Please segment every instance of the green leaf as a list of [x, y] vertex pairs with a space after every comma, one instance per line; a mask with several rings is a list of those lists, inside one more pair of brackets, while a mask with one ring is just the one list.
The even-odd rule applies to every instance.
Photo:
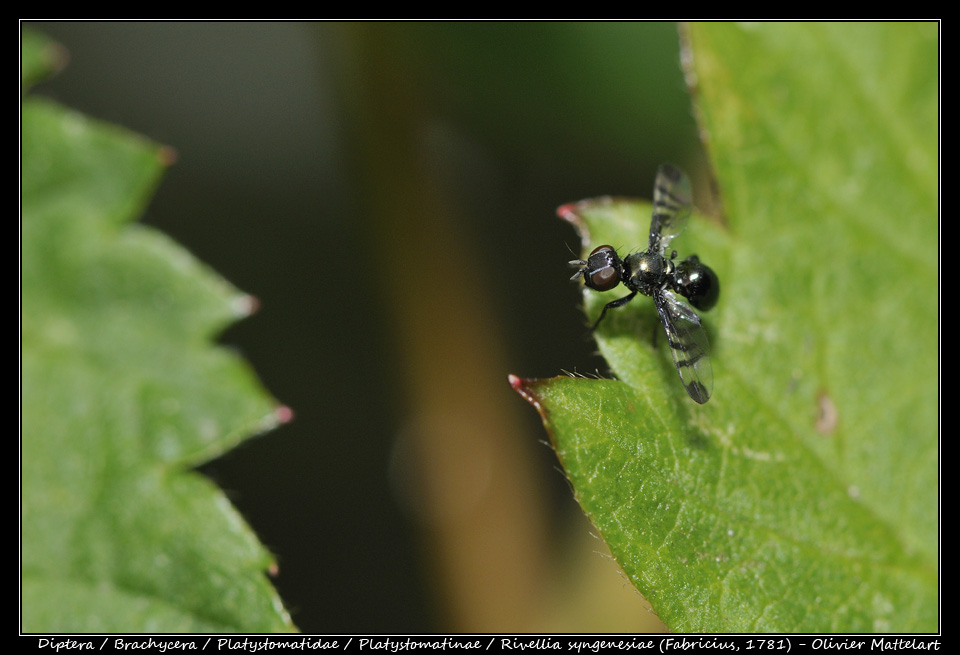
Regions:
[[288, 413], [266, 394], [244, 361], [210, 340], [229, 323], [250, 312], [251, 301], [156, 230], [129, 224], [143, 209], [171, 156], [170, 151], [112, 126], [97, 123], [48, 101], [26, 98], [22, 108], [22, 630], [30, 632], [143, 632], [281, 631], [294, 629], [265, 573], [275, 563], [219, 489], [191, 469], [249, 437], [276, 425]]
[[43, 35], [28, 29], [23, 29], [21, 35], [21, 79], [23, 91], [42, 79], [61, 69], [66, 61], [66, 54], [63, 48]]
[[[682, 256], [695, 252], [718, 273], [723, 288], [718, 307], [702, 316], [711, 341], [715, 384], [713, 398], [701, 407], [686, 398], [662, 337], [652, 343], [657, 321], [651, 300], [641, 297], [611, 313], [596, 334], [599, 348], [620, 380], [562, 379], [511, 382], [540, 412], [579, 501], [624, 569], [670, 629], [681, 631], [938, 631], [938, 481], [937, 72], [938, 36], [936, 24], [713, 24], [692, 25], [684, 32], [687, 73], [725, 207], [722, 225], [696, 216], [673, 245]], [[567, 216], [581, 222], [586, 251], [602, 242], [629, 249], [645, 246], [650, 206], [619, 200], [566, 207]], [[596, 318], [603, 303], [624, 293], [622, 289], [602, 294], [585, 291], [588, 316]]]

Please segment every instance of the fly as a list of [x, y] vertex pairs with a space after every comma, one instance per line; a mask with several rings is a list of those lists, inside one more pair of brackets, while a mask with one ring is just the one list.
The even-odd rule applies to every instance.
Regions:
[[569, 264], [581, 267], [570, 279], [583, 278], [586, 286], [597, 291], [607, 291], [622, 283], [631, 293], [605, 305], [591, 331], [595, 330], [609, 310], [625, 305], [639, 293], [653, 298], [661, 322], [667, 335], [667, 339], [678, 374], [686, 391], [695, 402], [702, 404], [709, 400], [713, 386], [713, 375], [709, 355], [709, 344], [699, 316], [692, 308], [707, 311], [716, 304], [720, 290], [717, 275], [694, 254], [676, 264], [677, 251], [666, 256], [670, 242], [684, 230], [691, 212], [691, 186], [688, 177], [673, 165], [660, 165], [655, 181], [653, 211], [650, 227], [648, 249], [621, 257], [611, 245], [602, 245], [594, 249], [586, 260], [573, 260]]

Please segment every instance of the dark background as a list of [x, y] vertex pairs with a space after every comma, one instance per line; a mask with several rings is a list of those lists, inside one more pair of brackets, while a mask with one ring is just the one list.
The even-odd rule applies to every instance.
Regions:
[[32, 23], [70, 52], [67, 69], [35, 90], [94, 117], [119, 124], [175, 148], [179, 155], [144, 217], [262, 303], [258, 314], [228, 329], [220, 341], [243, 352], [272, 394], [295, 411], [296, 420], [206, 466], [280, 562], [275, 584], [303, 632], [568, 631], [657, 629], [649, 613], [594, 538], [558, 468], [538, 416], [507, 384], [507, 373], [533, 377], [605, 371], [586, 332], [569, 266], [580, 240], [554, 213], [559, 204], [599, 195], [650, 196], [656, 166], [665, 160], [684, 166], [694, 180], [697, 205], [707, 205], [707, 173], [680, 67], [677, 29], [673, 23]]

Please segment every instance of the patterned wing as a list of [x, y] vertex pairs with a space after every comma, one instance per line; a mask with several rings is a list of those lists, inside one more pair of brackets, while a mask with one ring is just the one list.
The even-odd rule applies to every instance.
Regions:
[[655, 295], [655, 303], [666, 333], [669, 346], [679, 375], [684, 387], [692, 399], [701, 405], [710, 399], [713, 387], [713, 379], [712, 366], [709, 359], [709, 343], [699, 317], [690, 307], [669, 290], [662, 290]]
[[654, 202], [649, 237], [649, 249], [663, 256], [673, 238], [682, 232], [686, 225], [691, 212], [692, 194], [689, 178], [680, 170], [670, 164], [664, 164], [659, 167], [655, 182], [653, 198]]

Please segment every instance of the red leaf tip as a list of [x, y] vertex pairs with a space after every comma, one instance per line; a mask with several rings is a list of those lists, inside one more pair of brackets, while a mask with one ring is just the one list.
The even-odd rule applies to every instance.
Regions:
[[285, 424], [290, 422], [294, 419], [295, 415], [293, 411], [289, 406], [282, 405], [277, 407], [274, 413], [277, 420], [280, 424]]
[[557, 208], [556, 212], [557, 216], [570, 222], [574, 222], [577, 213], [576, 208], [579, 203], [567, 203]]
[[176, 149], [170, 146], [161, 146], [157, 152], [157, 157], [161, 164], [166, 167], [172, 166], [178, 160], [178, 153]]
[[245, 318], [257, 312], [260, 308], [260, 302], [257, 297], [247, 294], [243, 294], [236, 297], [233, 301], [233, 308], [235, 315], [241, 318]]

